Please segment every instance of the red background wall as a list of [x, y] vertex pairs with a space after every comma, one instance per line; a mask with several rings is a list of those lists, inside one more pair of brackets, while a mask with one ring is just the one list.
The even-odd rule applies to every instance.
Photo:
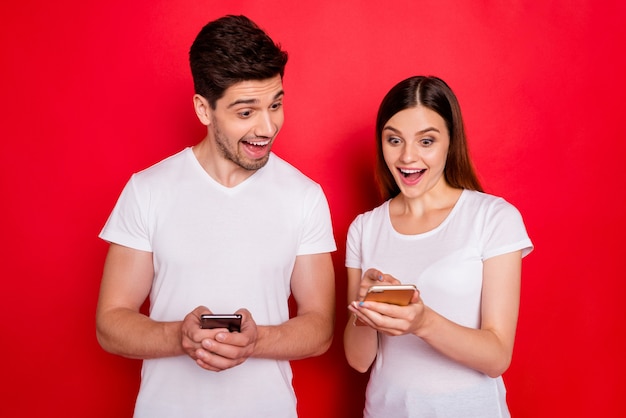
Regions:
[[337, 336], [331, 350], [322, 357], [293, 363], [301, 417], [356, 417], [360, 414], [367, 377], [350, 370], [343, 358], [340, 333], [346, 320], [343, 259], [347, 226], [354, 216], [378, 203], [372, 178], [374, 117], [383, 94], [399, 80], [413, 74], [437, 74], [449, 82], [461, 101], [476, 165], [488, 192], [503, 196], [520, 208], [537, 249], [524, 262], [521, 314], [513, 362], [505, 377], [513, 417], [613, 417], [626, 415], [624, 372], [625, 219], [624, 124], [626, 9], [622, 2], [597, 0], [513, 1], [508, 2], [435, 0], [419, 1], [180, 1], [150, 0], [93, 2], [27, 0], [0, 4], [0, 107], [0, 233], [2, 237], [0, 295], [2, 381], [9, 387], [0, 392], [0, 415], [8, 417], [55, 416], [130, 417], [139, 379], [140, 362], [112, 356], [99, 349], [94, 334], [94, 312], [106, 245], [96, 237], [129, 175], [201, 139], [205, 132], [192, 111], [192, 85], [187, 62], [187, 49], [203, 24], [226, 13], [245, 13], [262, 26], [291, 53], [285, 80], [286, 123], [274, 150], [322, 184], [328, 195], [339, 249], [334, 255], [337, 278]]

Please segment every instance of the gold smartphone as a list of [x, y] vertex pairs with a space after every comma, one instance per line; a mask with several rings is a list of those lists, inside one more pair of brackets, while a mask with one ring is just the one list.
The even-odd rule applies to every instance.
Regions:
[[370, 287], [364, 299], [366, 301], [372, 301], [381, 302], [403, 306], [408, 305], [414, 293], [417, 289], [415, 285], [411, 284], [402, 284], [400, 285], [375, 285]]
[[[417, 289], [415, 285], [411, 284], [403, 284], [399, 285], [374, 285], [369, 288], [363, 301], [372, 301], [404, 306], [408, 305], [414, 293]], [[367, 325], [360, 320], [359, 320], [355, 314], [353, 324], [359, 326]]]

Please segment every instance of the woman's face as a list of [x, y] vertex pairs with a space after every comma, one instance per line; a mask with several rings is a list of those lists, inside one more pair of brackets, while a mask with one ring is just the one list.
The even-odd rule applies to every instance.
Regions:
[[444, 172], [450, 142], [449, 133], [443, 118], [431, 109], [421, 106], [400, 111], [390, 118], [383, 128], [382, 133], [382, 150], [385, 161], [403, 195], [409, 198], [421, 197], [440, 185], [445, 185]]

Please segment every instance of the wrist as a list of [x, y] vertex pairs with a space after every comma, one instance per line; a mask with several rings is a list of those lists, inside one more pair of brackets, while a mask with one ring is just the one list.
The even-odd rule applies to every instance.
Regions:
[[416, 317], [415, 322], [415, 329], [413, 334], [423, 339], [427, 339], [430, 334], [437, 315], [434, 311], [427, 307], [423, 305], [423, 310], [421, 314]]

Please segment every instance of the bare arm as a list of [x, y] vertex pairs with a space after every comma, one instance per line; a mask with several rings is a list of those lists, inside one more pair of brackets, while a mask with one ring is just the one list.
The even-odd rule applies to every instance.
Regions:
[[220, 371], [241, 364], [249, 356], [282, 359], [298, 359], [322, 354], [328, 349], [332, 340], [334, 321], [334, 273], [330, 253], [300, 256], [296, 260], [291, 281], [293, 295], [298, 305], [297, 316], [278, 326], [257, 326], [246, 309], [239, 310], [244, 316], [241, 333], [232, 333], [216, 330], [200, 330], [199, 325], [200, 313], [211, 313], [207, 307], [197, 307], [181, 321], [157, 322], [139, 312], [151, 289], [154, 273], [151, 253], [111, 244], [105, 264], [96, 315], [96, 328], [98, 341], [106, 351], [126, 357], [143, 359], [182, 355], [187, 354], [206, 370]]
[[181, 329], [182, 321], [172, 322], [157, 322], [140, 313], [140, 309], [147, 297], [151, 288], [154, 275], [152, 253], [134, 249], [111, 243], [105, 262], [96, 315], [96, 332], [99, 343], [106, 351], [126, 357], [143, 359], [179, 355], [184, 354], [181, 342]]
[[[369, 326], [354, 326], [354, 316], [350, 315], [344, 331], [344, 349], [347, 361], [351, 367], [362, 373], [368, 370], [377, 355], [378, 343], [377, 331]], [[347, 268], [348, 283], [347, 296], [349, 304], [362, 299], [360, 292], [361, 284], [361, 269]]]
[[329, 253], [304, 255], [297, 257], [291, 279], [292, 293], [297, 304], [297, 315], [281, 325], [275, 326], [258, 326], [258, 337], [253, 356], [258, 357], [291, 360], [320, 355], [327, 351], [332, 341], [334, 328], [335, 308], [335, 294], [334, 271], [331, 257]]
[[399, 335], [412, 333], [420, 337], [441, 353], [458, 362], [492, 377], [500, 376], [509, 367], [512, 355], [518, 316], [520, 291], [521, 263], [521, 250], [492, 258], [484, 262], [481, 310], [481, 325], [479, 329], [468, 328], [457, 324], [445, 318], [425, 305], [417, 294], [409, 306], [403, 307], [379, 303], [365, 302], [364, 306], [355, 309], [369, 325], [389, 335]]

